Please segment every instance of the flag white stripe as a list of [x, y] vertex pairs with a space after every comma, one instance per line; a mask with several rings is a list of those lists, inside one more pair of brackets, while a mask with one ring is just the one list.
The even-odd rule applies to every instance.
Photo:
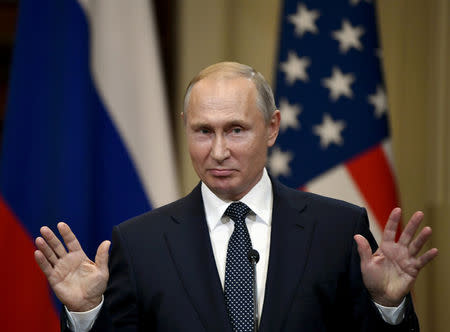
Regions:
[[177, 198], [179, 194], [175, 168], [171, 130], [169, 124], [159, 56], [153, 15], [150, 1], [144, 0], [125, 1], [121, 0], [78, 0], [86, 12], [90, 24], [91, 48], [91, 68], [95, 82], [101, 97], [134, 162], [146, 193], [153, 207], [167, 203]]
[[345, 166], [339, 165], [329, 170], [306, 184], [306, 190], [318, 194], [346, 201], [366, 208], [369, 218], [371, 231], [378, 243], [381, 239], [382, 230], [378, 221], [371, 210], [367, 202], [363, 197], [357, 185]]
[[395, 178], [396, 172], [394, 157], [392, 145], [392, 141], [389, 137], [388, 139], [386, 139], [382, 142], [381, 146], [390, 167], [391, 173], [392, 173], [394, 178]]

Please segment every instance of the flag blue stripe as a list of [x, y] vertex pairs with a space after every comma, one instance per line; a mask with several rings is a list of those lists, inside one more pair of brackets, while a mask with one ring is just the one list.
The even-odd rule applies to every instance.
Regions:
[[110, 238], [112, 226], [151, 208], [133, 163], [97, 92], [89, 70], [89, 27], [82, 9], [76, 0], [54, 1], [23, 0], [20, 4], [18, 26], [3, 141], [0, 175], [0, 189], [6, 201], [32, 236], [37, 236], [41, 225], [55, 226], [58, 221], [67, 221], [76, 233], [88, 255], [93, 258], [100, 241]]

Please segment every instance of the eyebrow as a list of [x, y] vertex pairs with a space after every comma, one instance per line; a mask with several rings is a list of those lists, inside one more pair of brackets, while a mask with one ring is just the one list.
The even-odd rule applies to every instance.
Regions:
[[[235, 126], [246, 127], [249, 125], [246, 121], [242, 120], [238, 120], [234, 119], [236, 120], [232, 120], [229, 122], [225, 122], [223, 125], [224, 128], [234, 127]], [[195, 129], [204, 128], [212, 128], [215, 126], [211, 124], [206, 122], [200, 122], [194, 123], [190, 126]]]
[[230, 122], [228, 126], [232, 127], [237, 126], [245, 127], [248, 124], [245, 121], [241, 120], [234, 120]]
[[195, 129], [206, 127], [206, 128], [210, 128], [211, 126], [211, 125], [205, 122], [199, 122], [191, 124], [191, 127]]

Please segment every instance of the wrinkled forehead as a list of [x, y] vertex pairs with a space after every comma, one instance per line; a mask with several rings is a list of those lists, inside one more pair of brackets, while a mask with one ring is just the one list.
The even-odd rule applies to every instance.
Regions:
[[234, 76], [215, 75], [206, 77], [199, 81], [193, 86], [188, 106], [188, 110], [193, 105], [204, 104], [202, 103], [215, 104], [239, 104], [246, 103], [250, 104], [255, 102], [256, 90], [254, 83], [250, 79], [234, 75]]

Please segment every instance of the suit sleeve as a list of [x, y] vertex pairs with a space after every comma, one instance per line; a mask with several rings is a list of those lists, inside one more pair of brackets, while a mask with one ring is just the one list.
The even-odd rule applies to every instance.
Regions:
[[110, 275], [107, 289], [105, 293], [105, 301], [103, 306], [91, 331], [97, 332], [104, 331], [118, 331], [123, 332], [139, 330], [137, 295], [134, 277], [134, 272], [132, 268], [131, 259], [128, 255], [127, 245], [121, 234], [119, 227], [114, 227], [112, 235], [112, 244], [109, 265]]
[[[372, 300], [368, 291], [363, 283], [360, 265], [360, 260], [355, 240], [353, 241], [351, 253], [351, 259], [349, 275], [351, 281], [350, 286], [353, 300], [352, 313], [357, 318], [354, 322], [360, 322], [361, 326], [355, 326], [355, 330], [362, 331], [381, 331], [404, 332], [415, 332], [419, 331], [419, 326], [417, 317], [414, 310], [412, 299], [409, 293], [406, 298], [405, 313], [403, 321], [398, 325], [391, 325], [385, 322]], [[354, 234], [361, 234], [368, 240], [372, 248], [372, 252], [376, 250], [378, 246], [374, 238], [369, 229], [369, 223], [366, 211], [364, 209], [360, 219], [356, 224]]]

